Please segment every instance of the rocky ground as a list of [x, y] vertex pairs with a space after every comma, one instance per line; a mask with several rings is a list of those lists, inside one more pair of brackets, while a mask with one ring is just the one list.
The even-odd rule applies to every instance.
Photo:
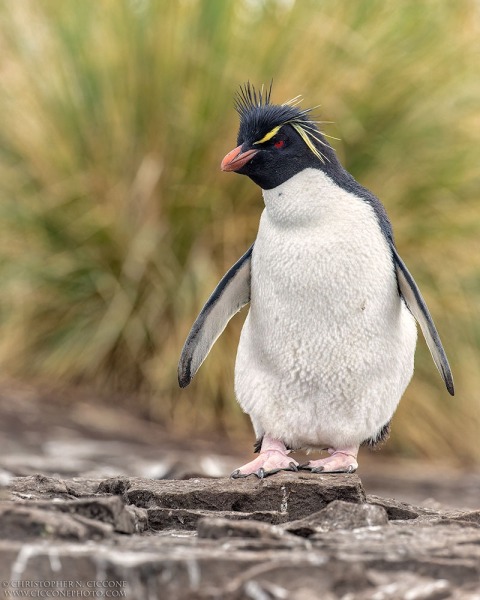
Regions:
[[415, 466], [383, 463], [377, 456], [356, 474], [314, 475], [307, 472], [280, 473], [261, 481], [255, 478], [233, 480], [224, 476], [245, 458], [219, 452], [217, 444], [177, 440], [159, 428], [136, 420], [120, 411], [97, 406], [85, 399], [66, 405], [41, 399], [35, 390], [4, 387], [0, 395], [0, 432], [3, 449], [0, 458], [0, 584], [2, 597], [87, 597], [143, 599], [221, 599], [365, 600], [480, 599], [480, 474], [456, 473]]

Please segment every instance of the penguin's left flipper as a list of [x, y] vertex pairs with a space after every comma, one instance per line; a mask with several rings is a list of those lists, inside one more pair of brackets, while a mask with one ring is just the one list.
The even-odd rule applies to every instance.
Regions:
[[231, 268], [222, 278], [195, 321], [185, 342], [181, 355], [178, 367], [178, 380], [180, 387], [184, 388], [189, 384], [208, 354], [211, 348], [223, 331], [231, 318], [250, 301], [250, 280], [251, 259], [253, 248], [253, 244], [248, 250]]
[[436, 366], [442, 377], [449, 393], [454, 396], [454, 385], [452, 373], [445, 352], [435, 325], [425, 302], [415, 281], [392, 243], [391, 247], [396, 269], [397, 279], [400, 293], [409, 309], [419, 324], [431, 353]]

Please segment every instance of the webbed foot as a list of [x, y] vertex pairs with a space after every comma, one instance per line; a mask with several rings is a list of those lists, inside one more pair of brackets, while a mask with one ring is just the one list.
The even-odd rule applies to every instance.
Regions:
[[283, 442], [269, 438], [268, 436], [264, 436], [261, 449], [259, 456], [250, 462], [235, 470], [231, 475], [232, 478], [237, 478], [246, 477], [253, 474], [260, 478], [279, 472], [281, 470], [285, 470], [298, 471], [298, 463], [287, 455], [289, 452], [286, 448]]
[[354, 473], [358, 467], [357, 457], [358, 451], [358, 447], [348, 447], [350, 448], [335, 449], [331, 448], [327, 449], [331, 456], [326, 458], [310, 461], [304, 465], [300, 467], [309, 470], [314, 473]]

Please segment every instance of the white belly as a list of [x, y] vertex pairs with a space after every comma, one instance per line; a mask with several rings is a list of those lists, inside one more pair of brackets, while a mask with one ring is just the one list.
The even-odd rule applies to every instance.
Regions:
[[266, 208], [262, 216], [252, 259], [251, 306], [240, 338], [235, 371], [235, 388], [240, 405], [251, 416], [257, 435], [268, 434], [294, 447], [313, 447], [355, 445], [374, 435], [391, 417], [412, 375], [416, 333], [415, 321], [399, 296], [390, 252], [371, 206], [337, 187], [320, 171], [306, 170], [277, 188], [264, 193]]

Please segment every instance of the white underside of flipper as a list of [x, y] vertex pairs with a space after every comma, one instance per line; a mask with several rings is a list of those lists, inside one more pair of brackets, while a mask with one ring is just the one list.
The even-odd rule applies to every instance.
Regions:
[[231, 318], [250, 301], [250, 274], [252, 246], [248, 251], [232, 266], [219, 283], [203, 308], [194, 323], [183, 347], [178, 366], [178, 379], [180, 387], [187, 387], [205, 359], [213, 345], [225, 328]]

